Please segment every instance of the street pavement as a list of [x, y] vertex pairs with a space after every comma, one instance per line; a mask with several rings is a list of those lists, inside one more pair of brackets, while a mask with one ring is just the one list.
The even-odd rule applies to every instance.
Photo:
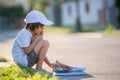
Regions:
[[[50, 43], [50, 47], [47, 55], [51, 62], [55, 62], [57, 60], [68, 65], [75, 66], [82, 66], [86, 68], [86, 75], [76, 76], [61, 76], [60, 79], [63, 80], [119, 80], [120, 78], [120, 41], [120, 37], [107, 37], [105, 36], [101, 33], [82, 33], [64, 34], [60, 34], [46, 33], [45, 35], [45, 39], [47, 39]], [[0, 32], [0, 56], [4, 56], [10, 60], [12, 61], [11, 53], [11, 49], [13, 41], [19, 30], [15, 30], [13, 31], [5, 31]], [[50, 69], [46, 65], [42, 67], [45, 67], [46, 69]]]

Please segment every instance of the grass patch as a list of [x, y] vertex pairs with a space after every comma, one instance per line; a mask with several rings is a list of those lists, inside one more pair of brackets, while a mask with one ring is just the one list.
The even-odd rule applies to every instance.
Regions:
[[0, 62], [8, 62], [8, 58], [7, 60], [5, 57], [0, 57]]
[[116, 26], [114, 26], [110, 24], [111, 25], [107, 25], [109, 26], [105, 29], [104, 34], [107, 36], [120, 36], [120, 30], [116, 30], [115, 27]]
[[110, 24], [110, 26], [109, 24], [105, 30], [105, 34], [108, 35], [112, 34], [112, 33], [115, 29], [115, 27], [114, 26]]
[[52, 26], [50, 27], [45, 27], [45, 32], [50, 33], [71, 33], [75, 32], [74, 29], [67, 27], [62, 27]]
[[98, 31], [97, 28], [90, 26], [83, 26], [81, 32], [97, 32]]
[[37, 72], [30, 68], [27, 68], [17, 64], [14, 64], [9, 67], [3, 68], [5, 67], [0, 68], [0, 80], [58, 80], [58, 78], [54, 76], [50, 77], [50, 78], [46, 75], [42, 76]]

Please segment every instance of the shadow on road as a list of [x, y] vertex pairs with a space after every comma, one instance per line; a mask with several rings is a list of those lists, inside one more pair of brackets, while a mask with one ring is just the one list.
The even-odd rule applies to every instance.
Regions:
[[61, 79], [59, 80], [82, 80], [86, 78], [94, 78], [92, 75], [88, 74], [83, 74], [85, 75], [75, 76], [57, 76]]

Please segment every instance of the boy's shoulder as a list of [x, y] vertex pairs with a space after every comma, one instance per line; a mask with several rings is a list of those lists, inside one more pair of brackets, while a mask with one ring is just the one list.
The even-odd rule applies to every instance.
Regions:
[[17, 36], [32, 36], [32, 33], [26, 29], [24, 28], [20, 30]]
[[23, 33], [27, 34], [31, 34], [32, 33], [28, 31], [28, 30], [24, 28], [20, 30], [19, 33], [19, 34], [23, 34]]

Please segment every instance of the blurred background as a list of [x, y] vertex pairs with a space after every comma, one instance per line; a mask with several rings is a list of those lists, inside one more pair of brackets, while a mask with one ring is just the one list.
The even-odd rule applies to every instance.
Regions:
[[76, 32], [90, 32], [95, 31], [104, 30], [109, 26], [114, 27], [112, 28], [119, 29], [120, 27], [120, 23], [119, 25], [120, 19], [120, 1], [118, 0], [9, 0], [0, 0], [0, 30], [13, 29], [18, 29], [23, 27], [22, 25], [24, 24], [23, 20], [26, 14], [30, 11], [34, 9], [39, 10], [46, 14], [47, 17], [55, 23], [54, 26], [61, 27], [67, 27], [72, 29]]
[[[45, 34], [45, 39], [49, 40], [49, 41], [51, 45], [48, 52], [48, 56], [51, 62], [55, 62], [57, 60], [66, 64], [73, 66], [84, 66], [86, 69], [86, 71], [91, 79], [87, 78], [89, 76], [84, 76], [76, 79], [72, 76], [62, 80], [80, 80], [84, 78], [86, 78], [85, 80], [119, 80], [120, 78], [120, 64], [117, 63], [120, 61], [120, 0], [0, 0], [0, 67], [8, 65], [7, 61], [8, 62], [12, 62], [13, 61], [11, 53], [13, 42], [15, 38], [19, 31], [23, 28], [25, 24], [23, 20], [28, 12], [34, 9], [37, 10], [42, 11], [49, 19], [55, 23], [55, 24], [50, 27], [45, 27], [45, 32], [48, 34]], [[49, 69], [48, 66], [45, 66], [46, 69]]]

